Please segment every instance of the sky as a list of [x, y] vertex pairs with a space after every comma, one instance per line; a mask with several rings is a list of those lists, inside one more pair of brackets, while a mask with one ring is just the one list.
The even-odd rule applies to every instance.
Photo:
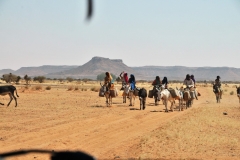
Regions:
[[93, 18], [89, 21], [86, 20], [87, 8], [87, 0], [0, 0], [0, 69], [11, 69], [16, 70], [22, 67], [32, 67], [46, 65], [82, 65], [88, 62], [95, 56], [113, 59], [122, 59], [126, 65], [132, 67], [153, 65], [158, 66], [217, 67], [231, 67], [240, 68], [240, 0], [133, 0], [94, 0]]

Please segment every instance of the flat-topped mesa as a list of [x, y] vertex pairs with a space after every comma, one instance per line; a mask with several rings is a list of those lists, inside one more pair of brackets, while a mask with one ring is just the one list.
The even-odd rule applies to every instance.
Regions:
[[123, 63], [122, 59], [111, 59], [111, 61], [113, 61]]
[[97, 61], [104, 60], [108, 60], [116, 62], [123, 63], [122, 59], [112, 59], [101, 57], [100, 57], [97, 56], [93, 57], [91, 61], [96, 62]]

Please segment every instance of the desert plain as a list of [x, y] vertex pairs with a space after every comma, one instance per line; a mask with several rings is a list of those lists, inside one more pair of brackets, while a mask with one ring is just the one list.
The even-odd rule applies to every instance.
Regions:
[[[13, 99], [9, 107], [6, 106], [9, 101], [9, 96], [0, 96], [0, 102], [6, 104], [0, 107], [0, 153], [30, 149], [38, 149], [56, 151], [83, 151], [93, 156], [97, 159], [124, 159], [128, 160], [141, 159], [158, 159], [163, 160], [167, 159], [186, 160], [229, 160], [240, 159], [240, 104], [236, 92], [235, 84], [230, 84], [223, 86], [224, 93], [220, 103], [217, 103], [211, 85], [197, 84], [198, 91], [202, 94], [196, 101], [195, 99], [192, 107], [183, 111], [178, 111], [178, 102], [174, 106], [174, 112], [164, 112], [165, 108], [161, 100], [158, 106], [154, 106], [154, 98], [147, 98], [146, 110], [139, 110], [139, 101], [137, 96], [134, 106], [129, 106], [129, 101], [122, 103], [122, 96], [114, 97], [112, 106], [106, 108], [105, 97], [98, 97], [99, 82], [80, 82], [62, 83], [50, 81], [39, 84], [33, 84], [27, 87], [23, 84], [15, 85], [19, 96], [17, 99], [18, 104], [17, 108]], [[8, 160], [48, 160], [51, 155], [45, 154], [32, 153], [24, 155], [5, 158]], [[138, 83], [137, 87], [144, 87], [148, 90], [152, 89], [151, 83]], [[173, 88], [180, 88], [182, 84], [177, 83], [169, 85]], [[114, 86], [120, 90], [121, 86], [119, 83]]]

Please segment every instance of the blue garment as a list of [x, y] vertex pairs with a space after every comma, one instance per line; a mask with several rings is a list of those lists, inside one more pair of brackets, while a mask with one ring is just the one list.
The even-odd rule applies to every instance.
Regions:
[[135, 84], [136, 84], [134, 75], [132, 74], [131, 73], [129, 80], [128, 81], [130, 84], [130, 89], [133, 90], [136, 88]]

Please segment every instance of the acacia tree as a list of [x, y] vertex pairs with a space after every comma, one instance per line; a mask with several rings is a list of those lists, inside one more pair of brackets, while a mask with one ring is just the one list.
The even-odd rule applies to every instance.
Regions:
[[38, 81], [39, 83], [43, 83], [46, 78], [47, 77], [42, 76], [38, 76], [33, 78], [34, 81]]
[[27, 74], [26, 76], [25, 74], [24, 79], [26, 83], [26, 85], [29, 85], [30, 80], [31, 82], [31, 76], [30, 78]]
[[21, 77], [13, 74], [11, 73], [7, 74], [2, 75], [2, 78], [1, 79], [7, 83], [12, 83], [10, 82], [18, 83], [20, 81]]

